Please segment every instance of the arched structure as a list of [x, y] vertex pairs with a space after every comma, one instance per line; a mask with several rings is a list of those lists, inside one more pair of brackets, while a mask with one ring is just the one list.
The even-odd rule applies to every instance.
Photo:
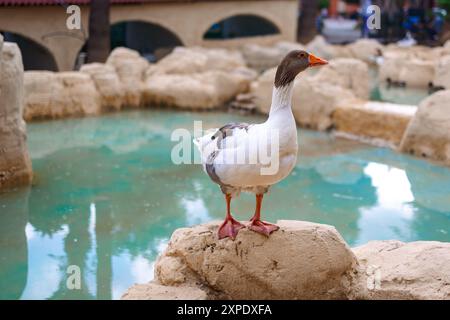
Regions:
[[111, 26], [111, 49], [121, 46], [135, 50], [152, 62], [156, 61], [172, 51], [174, 47], [184, 45], [175, 33], [157, 24], [141, 21], [125, 21], [116, 23]]
[[56, 62], [52, 54], [46, 47], [35, 41], [19, 34], [8, 32], [4, 32], [0, 31], [3, 35], [5, 41], [17, 43], [21, 51], [24, 70], [45, 70], [56, 71], [58, 70]]
[[274, 23], [267, 19], [256, 15], [243, 14], [229, 17], [213, 24], [203, 35], [203, 39], [208, 39], [210, 40], [215, 39], [219, 40], [228, 39], [248, 37], [273, 35], [278, 34], [281, 32]]
[[[271, 44], [279, 40], [295, 41], [296, 37], [298, 6], [298, 0], [242, 0], [238, 2], [230, 0], [171, 0], [143, 1], [139, 5], [133, 4], [125, 4], [121, 1], [111, 0], [110, 17], [110, 22], [112, 26], [122, 23], [134, 22], [132, 28], [137, 28], [137, 37], [142, 42], [135, 47], [142, 52], [154, 50], [154, 45], [162, 46], [166, 43], [159, 43], [164, 36], [152, 43], [145, 35], [138, 35], [142, 31], [147, 34], [147, 23], [153, 27], [149, 34], [156, 32], [167, 32], [162, 34], [170, 35], [170, 44], [175, 43], [174, 38], [181, 44], [189, 46], [238, 47], [245, 43]], [[89, 6], [81, 5], [81, 30], [69, 30], [65, 22], [69, 16], [63, 6], [55, 5], [35, 5], [13, 6], [0, 4], [0, 30], [11, 32], [22, 35], [46, 48], [53, 56], [59, 71], [72, 70], [77, 57], [87, 38]], [[215, 23], [233, 17], [234, 25], [244, 16], [256, 16], [264, 21], [266, 26], [270, 25], [278, 30], [278, 33], [267, 32], [263, 35], [250, 34], [241, 38], [230, 38], [219, 41], [215, 39], [203, 39], [205, 32]], [[133, 44], [127, 45], [133, 48]]]

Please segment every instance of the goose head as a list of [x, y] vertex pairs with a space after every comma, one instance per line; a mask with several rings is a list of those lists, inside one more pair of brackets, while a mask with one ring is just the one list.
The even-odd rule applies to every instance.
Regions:
[[328, 64], [327, 61], [303, 50], [294, 50], [287, 54], [285, 58], [281, 62], [277, 69], [275, 80], [275, 87], [282, 87], [292, 82], [299, 73], [309, 68]]

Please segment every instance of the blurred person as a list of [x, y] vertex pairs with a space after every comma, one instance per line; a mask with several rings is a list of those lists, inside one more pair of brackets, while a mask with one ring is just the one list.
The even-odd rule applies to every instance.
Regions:
[[372, 1], [370, 0], [362, 0], [361, 10], [362, 22], [362, 36], [363, 38], [367, 38], [369, 35], [369, 30], [367, 22], [371, 14], [368, 10], [371, 5], [372, 5]]

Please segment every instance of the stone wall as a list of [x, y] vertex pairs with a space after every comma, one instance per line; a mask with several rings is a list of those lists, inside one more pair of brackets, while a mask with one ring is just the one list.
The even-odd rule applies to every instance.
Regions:
[[0, 190], [9, 187], [20, 185], [29, 184], [32, 178], [32, 170], [26, 142], [26, 126], [22, 116], [23, 108], [23, 68], [20, 51], [16, 44], [12, 43], [4, 42], [0, 34]]

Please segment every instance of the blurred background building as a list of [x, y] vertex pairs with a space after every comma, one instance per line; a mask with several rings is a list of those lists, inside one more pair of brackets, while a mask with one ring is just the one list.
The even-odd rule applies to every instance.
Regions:
[[[307, 42], [320, 32], [331, 43], [350, 43], [361, 37], [375, 38], [384, 43], [403, 41], [409, 44], [414, 43], [436, 45], [450, 39], [450, 31], [447, 12], [450, 7], [450, 0], [274, 0], [72, 0], [0, 0], [0, 31], [7, 41], [17, 42], [22, 51], [25, 70], [72, 70], [84, 62], [103, 61], [112, 49], [122, 45], [138, 51], [150, 61], [156, 61], [167, 54], [176, 46], [237, 47], [250, 43], [269, 45], [281, 40]], [[69, 30], [66, 26], [66, 21], [69, 16], [66, 12], [67, 7], [73, 4], [80, 6], [81, 30]], [[369, 17], [367, 9], [372, 4], [381, 8], [381, 29], [368, 30], [366, 22]]]
[[[313, 0], [303, 2], [303, 6], [307, 7], [303, 12], [308, 12], [309, 8], [314, 8], [316, 18], [315, 23], [318, 30], [332, 43], [346, 43], [351, 42], [361, 37], [377, 38], [384, 43], [398, 41], [406, 37], [410, 37], [423, 44], [430, 45], [437, 45], [450, 38], [447, 11], [450, 7], [450, 0], [333, 0]], [[381, 8], [380, 15], [381, 29], [368, 30], [366, 21], [373, 12], [368, 10], [372, 4]], [[303, 26], [299, 24], [299, 34], [302, 35]]]
[[[17, 42], [21, 48], [24, 56], [25, 69], [71, 70], [87, 50], [88, 34], [95, 33], [96, 39], [92, 45], [97, 45], [109, 36], [108, 50], [118, 46], [124, 46], [137, 50], [149, 60], [154, 61], [168, 53], [173, 47], [181, 45], [192, 46], [236, 47], [251, 42], [268, 45], [281, 40], [295, 41], [298, 7], [298, 0], [243, 0], [239, 1], [221, 0], [97, 0], [93, 1], [85, 0], [64, 1], [50, 0], [0, 0], [0, 32], [4, 33], [6, 40]], [[67, 30], [66, 19], [70, 16], [65, 12], [70, 3], [80, 5], [82, 30]], [[107, 31], [103, 30], [103, 37], [99, 37], [102, 33], [102, 10], [110, 13], [107, 17]]]

